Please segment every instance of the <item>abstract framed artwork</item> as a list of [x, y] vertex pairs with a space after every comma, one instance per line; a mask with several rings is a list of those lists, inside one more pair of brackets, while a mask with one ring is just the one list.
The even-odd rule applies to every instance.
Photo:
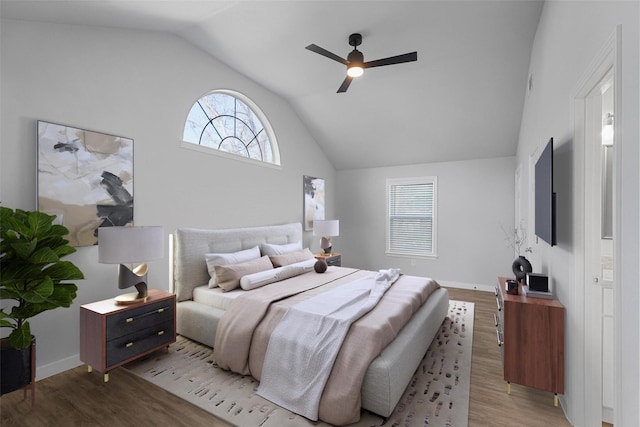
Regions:
[[37, 125], [37, 209], [57, 216], [57, 222], [70, 229], [67, 238], [72, 246], [88, 246], [97, 244], [98, 227], [133, 225], [133, 139], [106, 134], [38, 120]]
[[325, 183], [324, 179], [304, 175], [303, 178], [303, 204], [304, 230], [309, 231], [313, 230], [313, 220], [325, 220]]

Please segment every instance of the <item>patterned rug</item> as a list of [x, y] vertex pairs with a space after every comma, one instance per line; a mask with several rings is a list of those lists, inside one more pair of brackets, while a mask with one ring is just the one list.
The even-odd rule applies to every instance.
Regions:
[[[244, 427], [330, 427], [327, 423], [311, 421], [286, 410], [255, 394], [258, 384], [253, 378], [232, 373], [218, 368], [212, 357], [213, 349], [179, 336], [177, 342], [170, 346], [170, 352], [160, 352], [126, 366], [128, 370], [148, 381], [234, 425]], [[391, 416], [387, 420], [364, 410], [360, 421], [352, 426], [363, 427], [384, 426], [399, 427], [423, 427], [430, 426], [463, 427], [468, 425], [469, 397], [474, 311], [474, 303], [451, 300], [449, 306], [449, 312], [405, 392]]]

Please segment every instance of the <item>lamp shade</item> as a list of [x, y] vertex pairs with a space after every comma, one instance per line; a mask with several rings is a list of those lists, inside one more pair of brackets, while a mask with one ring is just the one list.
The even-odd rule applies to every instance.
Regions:
[[314, 220], [313, 225], [313, 236], [319, 236], [326, 237], [339, 236], [339, 220]]
[[162, 258], [164, 254], [164, 234], [163, 227], [159, 226], [143, 226], [139, 227], [100, 227], [98, 232], [99, 262], [109, 264], [128, 264], [144, 262]]

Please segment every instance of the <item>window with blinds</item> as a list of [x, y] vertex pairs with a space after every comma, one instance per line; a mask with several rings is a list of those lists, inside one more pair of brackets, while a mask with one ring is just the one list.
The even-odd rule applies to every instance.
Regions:
[[436, 256], [436, 177], [419, 177], [417, 178], [387, 179], [387, 253], [396, 255], [417, 256], [426, 256], [431, 257]]

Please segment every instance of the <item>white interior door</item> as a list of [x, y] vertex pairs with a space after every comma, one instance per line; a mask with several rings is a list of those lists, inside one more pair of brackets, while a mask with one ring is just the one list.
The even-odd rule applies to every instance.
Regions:
[[614, 193], [613, 182], [614, 170], [613, 153], [615, 146], [608, 138], [604, 138], [603, 129], [609, 118], [615, 119], [613, 96], [614, 90], [613, 73], [608, 71], [586, 98], [585, 125], [585, 168], [586, 172], [585, 187], [585, 275], [587, 281], [587, 294], [586, 317], [591, 323], [591, 338], [590, 355], [592, 372], [597, 372], [597, 378], [593, 378], [594, 394], [602, 404], [596, 410], [600, 420], [612, 423], [614, 414], [614, 328], [615, 322], [614, 299], [614, 240], [613, 227]]

